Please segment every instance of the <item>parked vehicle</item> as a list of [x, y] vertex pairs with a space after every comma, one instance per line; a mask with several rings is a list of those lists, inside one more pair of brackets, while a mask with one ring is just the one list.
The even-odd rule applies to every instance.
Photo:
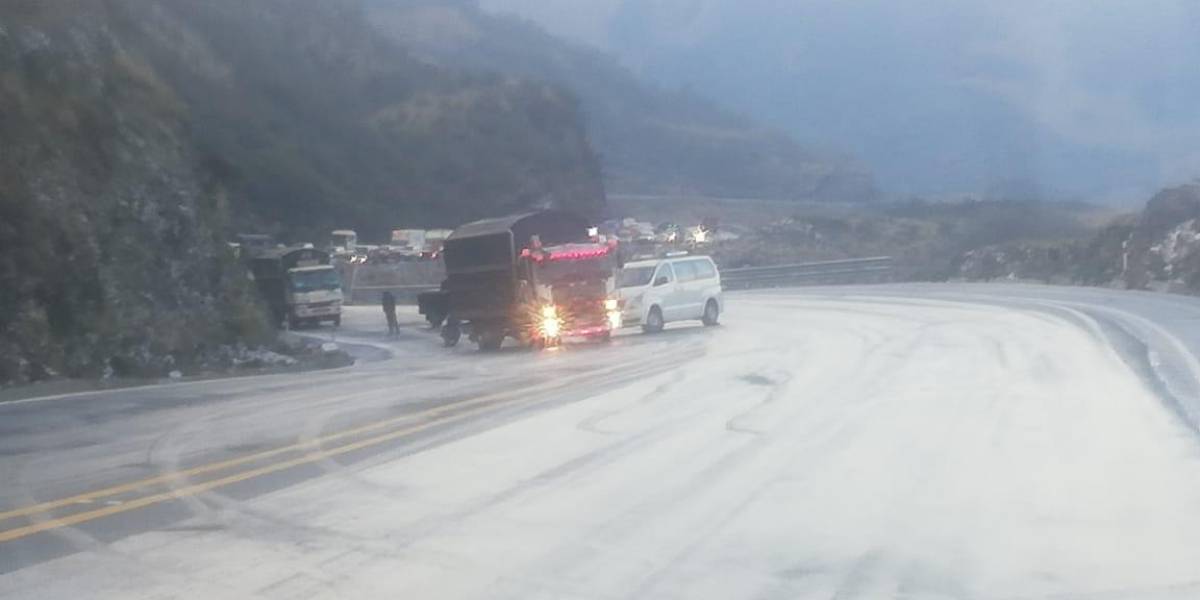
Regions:
[[427, 233], [424, 229], [394, 229], [392, 235], [389, 251], [393, 261], [409, 259], [416, 259], [421, 257], [426, 245]]
[[308, 324], [316, 324], [326, 320], [340, 326], [343, 300], [343, 294], [340, 276], [331, 264], [330, 253], [310, 247], [292, 247], [266, 251], [250, 259], [248, 263], [250, 274], [258, 290], [270, 309], [276, 324], [281, 326], [285, 323], [292, 329]]
[[668, 322], [700, 320], [707, 326], [717, 326], [724, 307], [719, 270], [711, 258], [704, 256], [680, 256], [634, 262], [624, 265], [618, 280], [619, 295], [622, 303], [622, 319], [625, 326], [640, 325], [646, 333], [660, 332]]
[[236, 236], [239, 252], [239, 256], [245, 259], [249, 259], [265, 252], [278, 248], [278, 245], [272, 236], [265, 234], [239, 234]]
[[348, 259], [355, 254], [358, 244], [357, 232], [344, 229], [342, 230], [335, 230], [331, 232], [330, 245], [330, 251], [334, 256], [345, 259]]
[[446, 241], [453, 232], [453, 230], [441, 229], [435, 229], [426, 231], [425, 238], [425, 242], [422, 254], [422, 258], [435, 259], [439, 257], [444, 247]]
[[470, 223], [459, 228], [446, 240], [443, 255], [447, 276], [440, 291], [419, 295], [418, 308], [432, 324], [445, 319], [442, 334], [446, 346], [454, 346], [465, 332], [483, 350], [497, 350], [507, 336], [537, 347], [558, 344], [565, 336], [607, 339], [620, 324], [620, 313], [616, 293], [616, 279], [620, 264], [616, 245], [590, 239], [587, 221], [577, 215], [559, 211], [543, 211]]

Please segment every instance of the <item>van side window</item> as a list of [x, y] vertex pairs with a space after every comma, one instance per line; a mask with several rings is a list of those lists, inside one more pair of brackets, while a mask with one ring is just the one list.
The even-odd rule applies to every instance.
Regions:
[[666, 277], [669, 282], [675, 281], [675, 277], [674, 272], [670, 264], [664, 263], [659, 268], [654, 278], [655, 283], [659, 278]]
[[695, 265], [695, 261], [682, 261], [674, 264], [679, 283], [682, 283], [696, 280], [698, 275]]
[[717, 273], [713, 263], [708, 260], [698, 260], [693, 263], [698, 273], [698, 279], [716, 279]]

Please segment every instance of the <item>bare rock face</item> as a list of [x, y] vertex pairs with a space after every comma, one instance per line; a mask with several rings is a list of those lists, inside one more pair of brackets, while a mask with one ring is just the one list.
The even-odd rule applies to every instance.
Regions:
[[1191, 184], [1163, 190], [1155, 195], [1139, 214], [1119, 218], [1089, 237], [1045, 243], [1017, 242], [976, 248], [964, 253], [959, 262], [958, 275], [971, 280], [1012, 279], [1105, 286], [1195, 294], [1200, 293], [1200, 184]]
[[1200, 228], [1197, 221], [1200, 217], [1200, 183], [1163, 190], [1148, 202], [1126, 244], [1129, 254], [1129, 265], [1125, 280], [1131, 288], [1171, 289], [1177, 291], [1200, 292]]
[[0, 135], [5, 149], [0, 158], [0, 299], [0, 381], [36, 380], [56, 374], [83, 375], [161, 373], [172, 354], [190, 355], [229, 337], [260, 335], [261, 319], [220, 237], [223, 217], [218, 190], [208, 188], [189, 148], [180, 103], [143, 60], [102, 24], [102, 9], [69, 10], [52, 2], [37, 7], [18, 4], [0, 40], [0, 107]]
[[344, 225], [376, 238], [397, 224], [446, 225], [528, 207], [552, 205], [599, 213], [605, 200], [600, 170], [571, 95], [545, 83], [437, 68], [409, 57], [403, 48], [373, 32], [359, 0], [243, 0], [104, 2], [69, 0], [13, 0], [0, 3], [0, 324], [0, 384], [56, 376], [162, 376], [196, 366], [229, 362], [220, 347], [269, 344], [273, 336], [225, 241], [240, 231], [267, 231], [295, 241], [319, 241], [314, 235]]

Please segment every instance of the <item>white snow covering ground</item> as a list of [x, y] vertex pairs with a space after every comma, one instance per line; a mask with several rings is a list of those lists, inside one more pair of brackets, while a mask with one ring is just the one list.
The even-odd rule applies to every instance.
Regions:
[[681, 345], [703, 340], [706, 354], [675, 369], [603, 390], [418, 454], [386, 456], [349, 468], [329, 464], [325, 476], [245, 502], [209, 494], [201, 499], [221, 508], [185, 527], [141, 534], [115, 542], [99, 553], [74, 553], [0, 578], [0, 594], [31, 598], [509, 598], [513, 599], [702, 598], [1200, 598], [1200, 444], [1195, 434], [1091, 326], [1053, 311], [882, 293], [855, 296], [815, 293], [734, 295], [721, 329], [667, 331]]

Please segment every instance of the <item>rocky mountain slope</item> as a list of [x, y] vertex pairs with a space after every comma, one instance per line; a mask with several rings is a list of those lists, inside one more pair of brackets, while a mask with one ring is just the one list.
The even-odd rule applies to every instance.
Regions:
[[236, 231], [269, 230], [294, 240], [308, 239], [339, 224], [376, 237], [397, 224], [452, 225], [471, 218], [550, 204], [597, 213], [605, 201], [599, 166], [588, 143], [575, 100], [555, 86], [514, 77], [460, 72], [422, 63], [370, 28], [358, 0], [205, 0], [11, 0], [0, 4], [0, 277], [0, 382], [36, 379], [52, 375], [155, 375], [185, 364], [209, 361], [232, 345], [264, 339], [267, 333], [257, 304], [224, 242]]
[[466, 220], [535, 206], [554, 205], [596, 213], [605, 199], [598, 163], [590, 148], [574, 98], [554, 86], [509, 76], [463, 72], [424, 64], [371, 28], [359, 0], [294, 0], [179, 2], [146, 3], [129, 21], [129, 29], [153, 66], [186, 106], [193, 135], [203, 158], [237, 196], [246, 198], [245, 213], [262, 225], [281, 223], [286, 230], [320, 225], [318, 234], [336, 225], [353, 226], [368, 238], [379, 237], [398, 225], [453, 226]]
[[860, 201], [872, 199], [877, 195], [870, 175], [852, 160], [809, 150], [780, 132], [763, 128], [685, 91], [666, 91], [644, 83], [609, 56], [553, 37], [528, 21], [482, 13], [474, 0], [369, 0], [372, 18], [376, 26], [433, 64], [468, 67], [540, 80], [564, 86], [579, 98], [591, 137], [603, 161], [609, 192], [628, 194], [681, 194], [825, 201]]
[[1117, 218], [1093, 235], [1076, 239], [1039, 243], [1017, 242], [986, 246], [964, 253], [960, 259], [959, 274], [967, 279], [984, 280], [1007, 278], [1181, 292], [1195, 294], [1200, 293], [1200, 184], [1189, 184], [1164, 190], [1154, 196], [1140, 213]]

